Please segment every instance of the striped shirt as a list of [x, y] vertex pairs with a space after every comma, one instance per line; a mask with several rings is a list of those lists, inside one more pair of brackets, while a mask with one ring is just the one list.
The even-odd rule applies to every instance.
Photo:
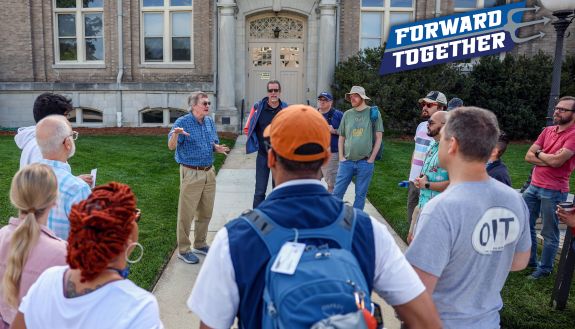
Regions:
[[81, 179], [71, 174], [71, 168], [68, 163], [52, 160], [43, 159], [39, 163], [44, 163], [52, 168], [57, 178], [58, 184], [58, 197], [57, 204], [50, 212], [47, 224], [48, 228], [54, 232], [56, 236], [67, 241], [70, 226], [68, 218], [71, 210], [72, 205], [86, 199], [91, 194], [91, 190], [88, 184]]
[[186, 136], [182, 134], [179, 135], [175, 154], [175, 159], [177, 163], [192, 166], [209, 166], [213, 164], [214, 144], [219, 144], [219, 140], [216, 131], [214, 122], [212, 118], [208, 116], [204, 117], [203, 123], [199, 123], [197, 119], [190, 113], [177, 119], [168, 135], [168, 140], [170, 139], [175, 128], [182, 128], [191, 136]]
[[413, 159], [409, 176], [409, 180], [413, 181], [420, 175], [424, 161], [429, 145], [433, 139], [427, 135], [428, 122], [424, 121], [419, 124], [416, 130], [415, 141], [415, 147], [413, 155]]

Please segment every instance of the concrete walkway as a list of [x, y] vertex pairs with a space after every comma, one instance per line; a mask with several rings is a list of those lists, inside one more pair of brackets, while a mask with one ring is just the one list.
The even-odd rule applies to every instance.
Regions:
[[[228, 220], [235, 218], [243, 211], [251, 208], [253, 197], [255, 181], [255, 154], [245, 155], [245, 136], [238, 136], [235, 146], [217, 175], [217, 184], [214, 211], [209, 227], [208, 242], [212, 241], [216, 232], [226, 224]], [[191, 265], [178, 260], [174, 251], [168, 264], [152, 292], [159, 302], [161, 319], [167, 329], [199, 328], [199, 319], [187, 308], [186, 303], [203, 262], [203, 256], [200, 256], [200, 264]], [[365, 207], [365, 211], [388, 227], [401, 249], [405, 251], [406, 245], [397, 235], [372, 205], [367, 201]], [[399, 322], [394, 316], [394, 310], [386, 304], [383, 309], [386, 329], [395, 329], [400, 327]], [[353, 203], [354, 195], [354, 187], [352, 182], [344, 199]], [[381, 305], [385, 304], [378, 296], [374, 295], [374, 300]], [[271, 190], [271, 181], [267, 191]]]

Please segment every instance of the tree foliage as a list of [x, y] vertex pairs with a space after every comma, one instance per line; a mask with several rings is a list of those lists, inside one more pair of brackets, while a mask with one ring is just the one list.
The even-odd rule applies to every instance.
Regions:
[[[420, 119], [421, 110], [418, 105], [418, 100], [432, 90], [438, 90], [446, 94], [448, 100], [454, 97], [462, 98], [465, 104], [489, 109], [497, 115], [501, 127], [512, 139], [534, 139], [544, 126], [550, 89], [552, 66], [551, 56], [541, 53], [531, 56], [507, 54], [502, 61], [498, 55], [481, 58], [476, 65], [462, 65], [455, 63], [437, 65], [430, 67], [381, 76], [378, 72], [384, 48], [369, 48], [336, 65], [333, 88], [336, 104], [342, 110], [350, 109], [351, 105], [344, 101], [344, 97], [354, 84], [364, 87], [373, 104], [381, 107], [385, 128], [401, 133], [413, 133]], [[568, 56], [563, 66], [561, 95], [575, 95], [575, 56]], [[472, 71], [465, 71], [468, 67]]]

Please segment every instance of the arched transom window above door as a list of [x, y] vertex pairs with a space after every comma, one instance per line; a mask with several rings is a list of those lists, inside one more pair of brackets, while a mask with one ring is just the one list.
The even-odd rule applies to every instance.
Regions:
[[302, 40], [304, 37], [304, 21], [291, 17], [285, 17], [269, 16], [253, 20], [249, 24], [249, 35], [250, 39], [297, 39]]

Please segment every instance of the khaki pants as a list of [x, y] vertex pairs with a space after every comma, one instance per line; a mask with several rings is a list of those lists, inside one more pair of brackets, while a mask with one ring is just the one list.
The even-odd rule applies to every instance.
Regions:
[[332, 153], [330, 159], [326, 165], [321, 167], [322, 175], [327, 184], [328, 188], [328, 192], [332, 193], [334, 188], [338, 169], [339, 165], [339, 158], [338, 153]]
[[212, 215], [215, 197], [216, 179], [215, 169], [213, 167], [207, 171], [191, 169], [180, 165], [180, 188], [177, 221], [177, 235], [178, 251], [182, 254], [190, 251], [191, 247], [190, 234], [192, 221], [196, 218], [194, 229], [194, 239], [193, 248], [201, 248], [207, 246], [206, 239], [208, 230], [208, 226]]
[[417, 205], [414, 209], [412, 216], [412, 220], [411, 221], [407, 239], [407, 243], [410, 244], [414, 237], [415, 232], [418, 220], [419, 215], [421, 211], [421, 209]]
[[409, 223], [411, 223], [413, 217], [413, 213], [416, 206], [418, 205], [419, 201], [419, 195], [420, 189], [416, 188], [413, 182], [409, 181], [408, 189], [407, 210], [407, 218]]

